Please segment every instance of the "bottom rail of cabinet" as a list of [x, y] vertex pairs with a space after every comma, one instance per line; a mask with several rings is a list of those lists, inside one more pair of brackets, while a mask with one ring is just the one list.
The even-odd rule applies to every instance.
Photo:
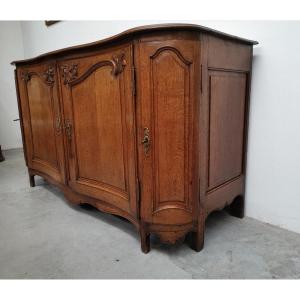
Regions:
[[127, 212], [115, 206], [94, 198], [74, 192], [70, 187], [59, 182], [58, 182], [46, 174], [36, 170], [28, 169], [29, 175], [30, 186], [34, 188], [35, 184], [34, 176], [37, 175], [41, 177], [46, 181], [53, 185], [57, 186], [63, 193], [66, 199], [73, 204], [77, 205], [84, 204], [89, 204], [103, 212], [123, 217], [132, 223], [136, 228], [139, 233], [141, 242], [141, 248], [144, 253], [148, 253], [150, 250], [150, 235], [153, 234], [157, 235], [162, 243], [173, 244], [182, 241], [186, 238], [186, 240], [195, 251], [199, 251], [203, 248], [204, 238], [205, 216], [200, 224], [193, 223], [170, 225], [163, 225], [146, 223]]

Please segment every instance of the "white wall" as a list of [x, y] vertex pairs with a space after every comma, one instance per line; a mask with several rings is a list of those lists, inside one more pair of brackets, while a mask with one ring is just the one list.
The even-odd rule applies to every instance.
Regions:
[[[254, 50], [254, 59], [250, 117], [246, 203], [246, 215], [276, 225], [295, 231], [300, 233], [300, 190], [298, 186], [300, 180], [300, 77], [298, 72], [300, 65], [300, 22], [292, 22], [208, 21], [188, 21], [192, 23], [197, 23], [246, 38], [258, 40], [260, 44]], [[59, 23], [47, 28], [43, 22], [22, 22], [25, 56], [30, 57], [48, 51], [72, 45], [98, 40], [134, 26], [159, 22], [144, 21], [81, 22], [73, 22], [69, 21]]]
[[13, 119], [17, 119], [19, 117], [18, 112], [17, 100], [16, 96], [14, 78], [14, 67], [10, 65], [11, 61], [18, 59], [22, 59], [24, 55], [23, 48], [21, 27], [21, 23], [17, 21], [0, 21], [0, 95], [0, 144], [3, 149], [17, 148], [22, 146], [22, 143], [19, 122], [13, 122]]

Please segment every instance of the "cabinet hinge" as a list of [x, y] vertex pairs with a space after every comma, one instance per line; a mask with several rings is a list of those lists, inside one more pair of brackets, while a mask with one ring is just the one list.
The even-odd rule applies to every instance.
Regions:
[[134, 97], [136, 94], [136, 71], [134, 65], [132, 68], [132, 93]]

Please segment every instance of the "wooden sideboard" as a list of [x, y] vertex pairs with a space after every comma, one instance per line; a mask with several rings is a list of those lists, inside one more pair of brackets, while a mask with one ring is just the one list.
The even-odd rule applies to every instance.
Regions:
[[67, 199], [76, 204], [88, 203], [102, 211], [124, 217], [135, 225], [140, 234], [142, 251], [146, 253], [150, 250], [150, 233], [157, 234], [162, 242], [174, 243], [189, 234], [191, 245], [197, 252], [203, 248], [205, 220], [212, 211], [226, 208], [232, 216], [243, 217], [248, 117], [252, 56], [252, 49], [256, 42], [229, 35], [200, 26], [187, 24], [162, 24], [135, 28], [112, 37], [94, 43], [72, 47], [44, 54], [35, 58], [13, 62], [16, 67], [15, 75], [25, 158], [29, 173], [30, 183], [34, 187], [34, 176], [39, 175], [60, 188]]

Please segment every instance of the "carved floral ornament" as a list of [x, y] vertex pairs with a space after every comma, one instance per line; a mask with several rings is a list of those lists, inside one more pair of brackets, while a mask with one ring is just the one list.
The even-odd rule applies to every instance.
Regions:
[[28, 82], [30, 80], [31, 76], [29, 72], [27, 71], [23, 71], [21, 74], [21, 79], [26, 82]]
[[78, 64], [72, 64], [70, 65], [65, 65], [61, 66], [62, 73], [62, 77], [65, 85], [76, 79], [78, 76]]
[[124, 69], [126, 65], [125, 55], [124, 52], [113, 57], [111, 62], [112, 62], [113, 67], [112, 74], [116, 76], [121, 73]]
[[47, 70], [42, 74], [44, 79], [45, 80], [47, 84], [52, 85], [53, 85], [55, 81], [54, 79], [55, 75], [55, 71], [53, 66], [49, 66]]
[[44, 72], [39, 74], [40, 73], [34, 72], [30, 72], [27, 70], [23, 71], [21, 74], [21, 79], [27, 83], [28, 82], [29, 82], [34, 75], [42, 78], [43, 80], [44, 78], [45, 83], [49, 85], [53, 85], [55, 81], [55, 69], [53, 66], [49, 66]]
[[75, 84], [86, 78], [93, 72], [99, 68], [105, 66], [111, 66], [112, 68], [112, 72], [110, 73], [114, 76], [117, 76], [122, 73], [127, 63], [125, 59], [125, 54], [123, 53], [119, 53], [121, 54], [114, 55], [111, 60], [106, 60], [100, 61], [95, 64], [92, 66], [84, 73], [79, 77], [78, 76], [78, 64], [74, 63], [70, 64], [71, 65], [66, 64], [61, 66], [62, 74], [63, 81], [65, 85], [70, 84], [70, 85]]

